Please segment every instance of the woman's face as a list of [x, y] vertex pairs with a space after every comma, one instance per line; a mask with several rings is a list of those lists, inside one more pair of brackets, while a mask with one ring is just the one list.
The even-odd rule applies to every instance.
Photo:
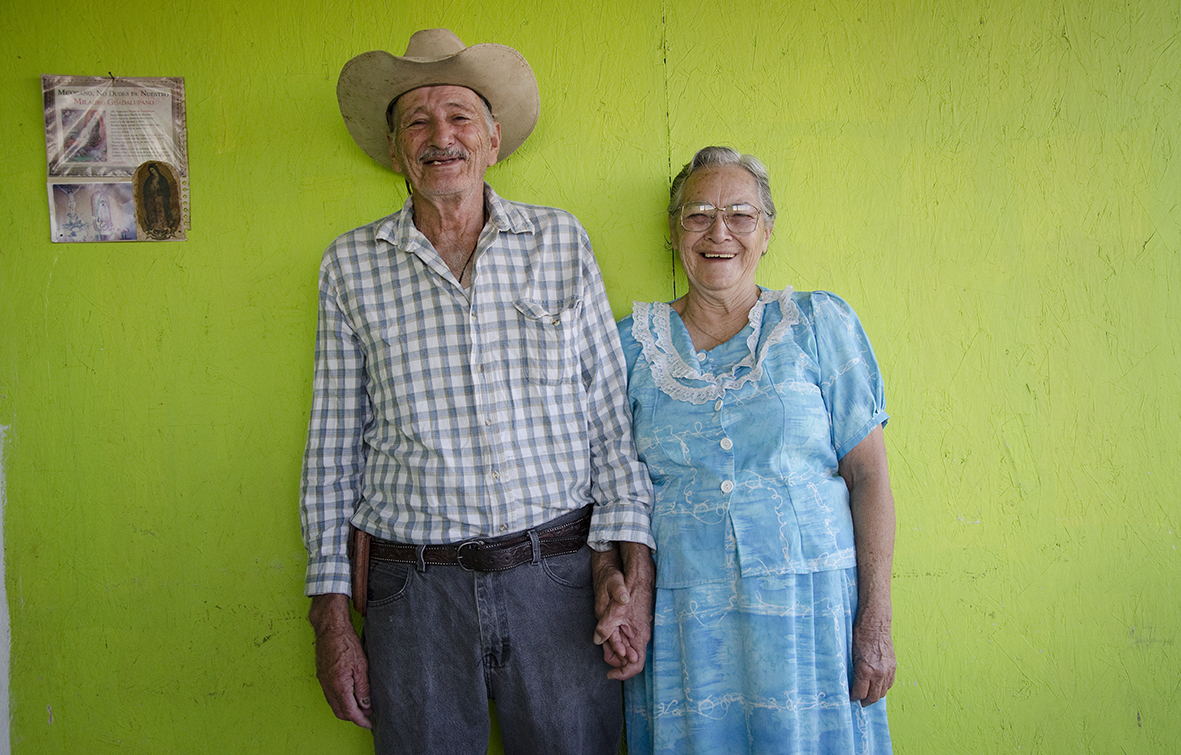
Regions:
[[[731, 232], [719, 210], [712, 225], [704, 231], [689, 231], [682, 227], [680, 213], [669, 217], [672, 247], [677, 250], [690, 284], [699, 293], [718, 298], [748, 296], [754, 285], [755, 272], [761, 257], [767, 250], [772, 229], [766, 216], [762, 214], [754, 231], [744, 234]], [[762, 211], [756, 179], [742, 167], [726, 165], [703, 168], [691, 174], [683, 186], [682, 204], [699, 202], [722, 208], [737, 204], [751, 205]]]

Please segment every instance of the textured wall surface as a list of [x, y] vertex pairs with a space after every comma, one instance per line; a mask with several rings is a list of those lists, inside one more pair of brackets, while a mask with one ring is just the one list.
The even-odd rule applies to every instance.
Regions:
[[[542, 120], [529, 142], [488, 177], [504, 196], [572, 209], [590, 230], [618, 316], [636, 299], [671, 299], [685, 290], [665, 245], [666, 182], [700, 145], [726, 142], [769, 163], [780, 216], [760, 283], [840, 292], [860, 311], [885, 372], [891, 421], [886, 434], [899, 513], [894, 633], [901, 666], [889, 706], [899, 753], [1172, 753], [1181, 739], [1179, 512], [1181, 433], [1181, 9], [1177, 2], [737, 2], [397, 2], [254, 4], [226, 1], [0, 3], [0, 177], [0, 418], [4, 439], [6, 587], [11, 617], [11, 737], [13, 753], [364, 753], [368, 736], [332, 718], [314, 678], [297, 515], [299, 463], [309, 401], [317, 262], [333, 236], [400, 207], [406, 190], [348, 139], [334, 100], [336, 73], [352, 54], [378, 48], [400, 53], [413, 29], [448, 25], [468, 43], [495, 41], [518, 47], [535, 68], [542, 93]], [[38, 77], [42, 74], [185, 76], [193, 208], [187, 243], [51, 245]]]

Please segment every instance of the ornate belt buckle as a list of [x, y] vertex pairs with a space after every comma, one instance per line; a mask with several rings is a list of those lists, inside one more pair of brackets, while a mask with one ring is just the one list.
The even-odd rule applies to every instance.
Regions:
[[477, 549], [484, 545], [484, 541], [472, 539], [461, 543], [457, 548], [456, 555], [457, 563], [466, 571], [477, 571], [478, 569], [474, 567], [470, 567], [464, 563], [464, 548], [470, 546]]

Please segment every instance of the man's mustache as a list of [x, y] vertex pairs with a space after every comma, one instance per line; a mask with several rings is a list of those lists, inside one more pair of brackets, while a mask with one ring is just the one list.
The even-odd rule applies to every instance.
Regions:
[[424, 163], [437, 160], [441, 160], [458, 159], [467, 160], [469, 156], [465, 150], [457, 147], [443, 149], [427, 147], [420, 155], [418, 159], [420, 163]]

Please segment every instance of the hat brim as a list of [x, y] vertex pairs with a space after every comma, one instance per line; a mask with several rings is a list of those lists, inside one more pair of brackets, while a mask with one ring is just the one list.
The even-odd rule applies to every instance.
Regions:
[[372, 51], [353, 57], [342, 69], [337, 86], [338, 103], [350, 135], [369, 156], [386, 167], [392, 167], [387, 138], [386, 112], [390, 102], [410, 90], [430, 85], [456, 85], [471, 89], [486, 99], [501, 127], [501, 143], [497, 161], [510, 156], [530, 135], [538, 120], [540, 103], [538, 87], [532, 70], [522, 55], [513, 48], [496, 44], [476, 44], [446, 58], [427, 61], [395, 56], [385, 51]]

